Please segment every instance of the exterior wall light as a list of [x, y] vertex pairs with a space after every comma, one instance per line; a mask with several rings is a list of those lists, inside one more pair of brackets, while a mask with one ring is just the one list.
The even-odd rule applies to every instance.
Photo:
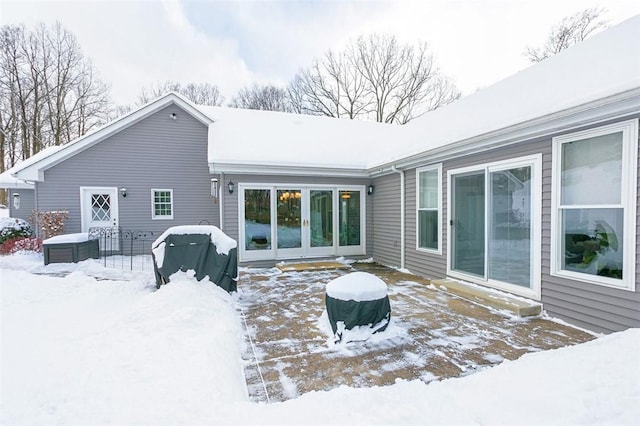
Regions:
[[125, 188], [121, 188], [120, 191], [120, 193], [124, 199], [127, 195], [127, 189]]
[[13, 205], [14, 209], [18, 210], [20, 207], [20, 194], [18, 193], [14, 193], [12, 194], [13, 200]]
[[367, 189], [367, 193], [368, 195], [372, 195], [374, 191], [374, 187], [373, 185], [369, 185]]
[[177, 120], [177, 114], [175, 113], [170, 113], [170, 115], [169, 115], [172, 120]]
[[229, 181], [228, 186], [228, 190], [229, 194], [233, 194], [235, 186], [235, 184], [231, 181]]
[[218, 179], [216, 178], [212, 178], [211, 181], [211, 196], [215, 198], [217, 198], [218, 194]]

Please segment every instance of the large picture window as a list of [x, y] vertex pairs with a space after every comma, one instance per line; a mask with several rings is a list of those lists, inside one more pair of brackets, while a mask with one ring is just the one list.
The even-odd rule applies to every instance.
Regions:
[[152, 189], [152, 219], [173, 219], [173, 191], [170, 189]]
[[554, 156], [553, 218], [554, 236], [552, 262], [552, 274], [608, 286], [633, 289], [635, 273], [635, 253], [634, 249], [637, 147], [637, 121], [635, 120], [554, 138], [553, 142]]
[[435, 165], [418, 169], [416, 174], [417, 202], [417, 227], [417, 248], [440, 253], [441, 249], [441, 189], [442, 185], [441, 178], [441, 165]]

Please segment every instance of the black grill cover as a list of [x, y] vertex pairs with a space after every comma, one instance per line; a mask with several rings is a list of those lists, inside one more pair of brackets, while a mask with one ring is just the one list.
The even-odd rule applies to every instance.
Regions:
[[155, 256], [152, 252], [154, 263], [154, 269], [157, 287], [169, 281], [169, 277], [179, 270], [185, 271], [194, 269], [196, 279], [201, 280], [207, 275], [210, 281], [231, 293], [237, 291], [237, 283], [236, 279], [238, 274], [237, 253], [237, 248], [230, 249], [228, 255], [218, 254], [209, 234], [169, 234], [164, 240], [165, 245], [163, 262], [162, 267], [158, 268]]

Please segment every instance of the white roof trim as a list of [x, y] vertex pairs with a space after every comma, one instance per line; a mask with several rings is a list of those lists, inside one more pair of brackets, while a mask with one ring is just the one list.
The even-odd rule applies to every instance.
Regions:
[[551, 135], [558, 132], [567, 131], [586, 125], [597, 124], [602, 122], [635, 114], [640, 114], [640, 87], [631, 90], [552, 114], [505, 128], [499, 129], [490, 133], [459, 141], [390, 162], [385, 163], [372, 167], [368, 170], [369, 175], [373, 177], [393, 173], [392, 168], [408, 169], [440, 162], [452, 157], [476, 152], [480, 149], [492, 149]]
[[369, 174], [367, 170], [354, 168], [343, 168], [316, 166], [308, 166], [281, 164], [252, 164], [224, 163], [217, 162], [213, 163], [209, 163], [209, 170], [211, 174], [228, 173], [240, 174], [281, 175], [310, 176], [339, 177], [345, 177], [368, 178]]
[[30, 181], [44, 181], [44, 171], [82, 151], [123, 130], [165, 107], [172, 104], [176, 104], [202, 123], [208, 126], [212, 121], [208, 116], [204, 114], [192, 103], [176, 93], [169, 93], [118, 119], [61, 147], [61, 149], [50, 155], [18, 169], [12, 174], [19, 179]]

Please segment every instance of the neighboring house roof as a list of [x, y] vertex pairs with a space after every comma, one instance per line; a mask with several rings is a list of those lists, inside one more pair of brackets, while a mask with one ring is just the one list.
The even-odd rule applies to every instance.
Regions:
[[450, 155], [453, 150], [468, 151], [506, 142], [517, 142], [599, 120], [604, 120], [640, 111], [640, 56], [638, 48], [640, 37], [640, 14], [569, 48], [489, 87], [427, 114], [406, 124], [405, 144], [397, 144], [396, 154], [387, 160], [381, 159], [378, 167], [382, 169], [391, 165], [409, 167], [419, 163], [439, 161], [438, 155]]
[[33, 155], [27, 159], [17, 163], [12, 167], [8, 169], [0, 175], [0, 188], [19, 189], [34, 189], [34, 184], [30, 182], [16, 178], [13, 174], [20, 170], [45, 158], [60, 150], [63, 146], [52, 146], [44, 149]]
[[60, 147], [58, 151], [30, 163], [17, 165], [16, 170], [11, 174], [20, 179], [30, 181], [41, 181], [45, 178], [43, 172], [47, 169], [86, 149], [127, 128], [154, 113], [171, 104], [177, 104], [182, 108], [204, 124], [209, 125], [212, 121], [191, 103], [176, 93], [170, 93], [155, 100], [95, 130]]
[[640, 35], [640, 15], [613, 27], [489, 87], [422, 116], [402, 126], [363, 121], [265, 111], [260, 111], [195, 105], [175, 93], [168, 94], [109, 124], [64, 146], [57, 152], [15, 170], [12, 175], [24, 181], [42, 181], [46, 169], [130, 126], [170, 104], [176, 104], [209, 127], [208, 161], [211, 172], [248, 173], [265, 173], [336, 176], [375, 176], [406, 168], [438, 162], [454, 154], [460, 155], [544, 136], [560, 131], [640, 112], [640, 57], [637, 46]]
[[208, 158], [211, 172], [262, 173], [269, 171], [286, 174], [302, 174], [366, 176], [371, 157], [386, 151], [390, 153], [400, 126], [367, 121], [267, 111], [204, 106], [197, 106], [215, 122], [209, 128], [209, 145]]

